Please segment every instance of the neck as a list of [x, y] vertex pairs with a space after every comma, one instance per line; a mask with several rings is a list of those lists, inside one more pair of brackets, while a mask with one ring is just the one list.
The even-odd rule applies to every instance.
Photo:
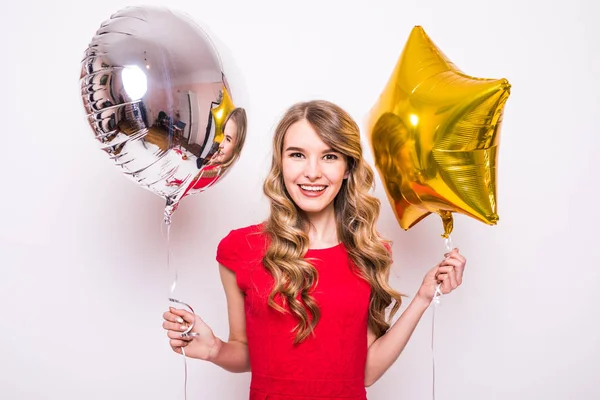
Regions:
[[310, 214], [306, 214], [309, 222], [309, 240], [310, 242], [309, 247], [315, 249], [331, 247], [335, 246], [339, 243], [334, 208], [332, 203], [327, 208], [318, 213]]

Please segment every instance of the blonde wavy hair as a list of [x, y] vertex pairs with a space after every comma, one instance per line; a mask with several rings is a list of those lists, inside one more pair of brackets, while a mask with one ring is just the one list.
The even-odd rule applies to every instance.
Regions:
[[247, 118], [245, 109], [238, 107], [231, 111], [227, 116], [223, 124], [224, 128], [230, 120], [236, 123], [237, 131], [237, 135], [232, 152], [232, 157], [223, 164], [223, 168], [228, 168], [238, 160], [241, 154], [242, 149], [244, 145], [246, 136], [247, 128]]
[[[308, 221], [303, 212], [296, 206], [285, 187], [282, 170], [282, 155], [285, 134], [294, 123], [305, 120], [313, 127], [323, 142], [346, 157], [349, 174], [334, 201], [334, 205], [338, 237], [345, 247], [358, 272], [370, 285], [369, 327], [380, 338], [390, 327], [389, 321], [401, 306], [401, 295], [389, 286], [388, 281], [392, 260], [390, 253], [386, 247], [387, 242], [380, 237], [375, 228], [380, 210], [380, 201], [368, 193], [374, 188], [374, 172], [363, 158], [359, 127], [356, 123], [343, 109], [327, 101], [319, 100], [295, 104], [286, 112], [276, 128], [274, 137], [272, 165], [263, 187], [264, 192], [271, 202], [270, 213], [264, 229], [271, 240], [262, 262], [275, 280], [268, 302], [271, 307], [283, 313], [287, 310], [274, 300], [278, 294], [297, 320], [295, 343], [300, 343], [312, 333], [320, 318], [320, 310], [311, 293], [319, 278], [314, 266], [304, 258], [309, 248]], [[391, 306], [388, 320], [386, 310]]]
[[210, 156], [203, 165], [220, 165], [222, 169], [226, 169], [233, 165], [239, 158], [246, 139], [247, 125], [247, 117], [245, 109], [239, 107], [234, 109], [228, 114], [223, 123], [224, 128], [230, 120], [235, 122], [237, 135], [232, 152], [232, 157], [224, 162], [223, 163], [215, 161], [216, 157]]

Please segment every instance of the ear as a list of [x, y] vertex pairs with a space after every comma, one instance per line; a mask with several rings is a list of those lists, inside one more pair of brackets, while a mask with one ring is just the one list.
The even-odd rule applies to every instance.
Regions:
[[350, 170], [346, 170], [345, 174], [344, 175], [344, 179], [343, 177], [344, 181], [346, 178], [347, 180], [350, 175]]

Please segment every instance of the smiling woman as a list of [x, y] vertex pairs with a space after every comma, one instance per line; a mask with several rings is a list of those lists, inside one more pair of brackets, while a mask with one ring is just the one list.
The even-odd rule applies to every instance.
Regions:
[[340, 189], [343, 182], [348, 176], [346, 157], [323, 142], [311, 124], [304, 120], [300, 120], [290, 126], [284, 139], [282, 166], [285, 187], [295, 204], [314, 220], [319, 214], [333, 211], [333, 201]]
[[[183, 346], [187, 356], [210, 361], [231, 372], [252, 372], [250, 400], [366, 399], [366, 387], [376, 382], [398, 357], [430, 302], [438, 283], [442, 282], [442, 293], [448, 293], [460, 284], [466, 259], [455, 250], [428, 272], [417, 295], [392, 328], [389, 321], [401, 305], [401, 296], [387, 283], [392, 260], [388, 244], [378, 235], [375, 226], [379, 213], [380, 202], [369, 193], [373, 186], [374, 174], [363, 158], [358, 126], [344, 110], [327, 101], [313, 101], [292, 106], [279, 123], [274, 134], [272, 165], [263, 187], [271, 203], [270, 217], [264, 223], [233, 230], [218, 244], [217, 257], [228, 304], [230, 334], [227, 342], [221, 341], [200, 318], [184, 310], [172, 309], [164, 313], [163, 327], [167, 329], [172, 349], [181, 354]], [[182, 332], [192, 323], [193, 336], [182, 336]]]

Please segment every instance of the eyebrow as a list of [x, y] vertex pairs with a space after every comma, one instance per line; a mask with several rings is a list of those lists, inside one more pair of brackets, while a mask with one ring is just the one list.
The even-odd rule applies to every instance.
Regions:
[[[305, 150], [305, 149], [298, 147], [291, 146], [286, 149], [285, 152], [291, 151], [295, 151], [304, 152]], [[327, 148], [322, 152], [323, 154], [328, 153], [339, 153], [339, 152], [331, 148]]]

